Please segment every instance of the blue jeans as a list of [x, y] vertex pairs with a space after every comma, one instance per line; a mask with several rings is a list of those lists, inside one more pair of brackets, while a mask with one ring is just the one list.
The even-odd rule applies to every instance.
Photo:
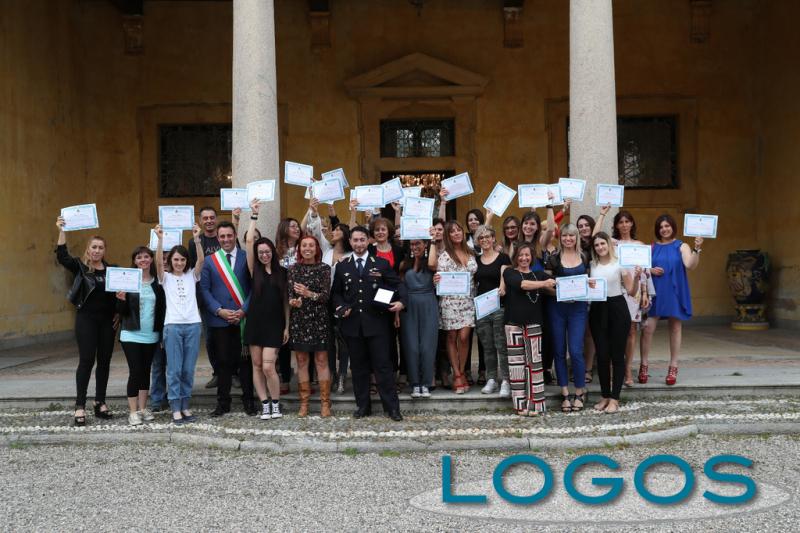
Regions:
[[167, 357], [167, 388], [170, 407], [173, 412], [188, 409], [193, 385], [195, 368], [198, 356], [201, 330], [201, 323], [193, 324], [170, 324], [164, 326], [164, 345]]
[[553, 300], [551, 306], [549, 315], [552, 328], [552, 341], [558, 385], [562, 387], [567, 387], [569, 380], [566, 361], [567, 344], [569, 349], [575, 388], [585, 388], [585, 364], [583, 352], [583, 341], [587, 325], [588, 307], [586, 302], [557, 302]]
[[156, 410], [162, 405], [167, 398], [166, 387], [166, 356], [163, 344], [159, 342], [154, 353], [151, 370], [150, 404], [152, 409]]

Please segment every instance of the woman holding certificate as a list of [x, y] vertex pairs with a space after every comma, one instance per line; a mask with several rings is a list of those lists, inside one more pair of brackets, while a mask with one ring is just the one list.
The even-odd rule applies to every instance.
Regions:
[[554, 288], [555, 282], [546, 272], [530, 270], [535, 254], [535, 248], [530, 243], [523, 243], [516, 247], [511, 263], [511, 268], [503, 265], [502, 280], [500, 289], [505, 295], [504, 308], [505, 334], [512, 400], [515, 412], [522, 416], [534, 416], [545, 412], [544, 376], [543, 377], [541, 346], [543, 311], [543, 291]]
[[[604, 301], [592, 301], [590, 308], [590, 326], [595, 345], [602, 398], [593, 409], [615, 414], [619, 409], [619, 399], [625, 373], [625, 350], [627, 335], [630, 329], [631, 320], [624, 294], [633, 292], [641, 271], [637, 266], [632, 273], [627, 269], [620, 267], [615, 254], [613, 242], [605, 232], [599, 232], [592, 238], [593, 246], [592, 251], [591, 276], [605, 281], [606, 297]], [[590, 280], [590, 287], [597, 282]]]
[[668, 318], [670, 345], [670, 363], [665, 381], [667, 385], [673, 385], [677, 382], [678, 362], [682, 332], [682, 321], [691, 318], [692, 314], [691, 298], [686, 270], [692, 270], [699, 265], [703, 237], [695, 237], [694, 248], [676, 239], [677, 225], [674, 218], [668, 214], [663, 214], [656, 219], [654, 231], [656, 240], [652, 247], [652, 266], [651, 271], [656, 292], [642, 336], [641, 349], [642, 365], [646, 368], [648, 363], [653, 334], [660, 318]]
[[[153, 415], [146, 407], [148, 394], [150, 387], [150, 374], [154, 354], [160, 340], [165, 318], [166, 302], [164, 290], [157, 280], [153, 252], [145, 246], [140, 246], [133, 251], [131, 259], [133, 267], [141, 269], [141, 286], [139, 292], [117, 292], [117, 311], [121, 318], [122, 330], [119, 338], [129, 366], [129, 376], [127, 384], [127, 394], [129, 409], [129, 423], [135, 426], [154, 419]], [[201, 229], [196, 226], [197, 234]]]
[[[463, 394], [470, 389], [464, 374], [468, 353], [470, 333], [475, 323], [475, 314], [472, 290], [473, 284], [473, 277], [478, 267], [473, 254], [466, 243], [465, 232], [459, 223], [455, 221], [446, 222], [442, 244], [435, 244], [429, 257], [429, 268], [437, 273], [433, 281], [439, 284], [438, 291], [440, 295], [439, 306], [439, 321], [440, 329], [446, 331], [448, 357], [454, 373], [453, 389], [456, 394]], [[458, 273], [458, 276], [446, 276], [449, 273]], [[442, 273], [448, 278], [442, 282]]]
[[406, 286], [408, 297], [408, 306], [402, 317], [401, 338], [409, 380], [412, 386], [412, 397], [430, 397], [429, 387], [432, 382], [437, 349], [438, 331], [438, 307], [433, 280], [433, 273], [428, 267], [427, 242], [420, 240], [410, 240], [410, 254], [402, 263], [400, 269], [401, 280]]
[[[587, 400], [585, 385], [585, 369], [583, 343], [588, 315], [587, 301], [553, 301], [548, 312], [551, 324], [557, 381], [562, 391], [561, 412], [582, 411]], [[559, 253], [551, 256], [545, 270], [557, 279], [563, 277], [579, 276], [588, 274], [588, 261], [581, 248], [579, 231], [574, 224], [565, 224], [560, 228]], [[570, 396], [568, 386], [569, 380], [566, 361], [567, 346], [568, 344], [575, 387], [575, 394]]]
[[296, 263], [289, 268], [287, 287], [290, 308], [289, 325], [290, 340], [296, 355], [300, 404], [298, 417], [306, 417], [308, 413], [311, 390], [309, 370], [310, 354], [314, 352], [314, 360], [320, 387], [321, 417], [331, 417], [331, 406], [330, 397], [331, 379], [327, 352], [330, 341], [330, 327], [327, 304], [331, 286], [331, 267], [321, 262], [322, 254], [317, 238], [305, 235], [299, 242]]
[[252, 288], [247, 307], [247, 317], [244, 328], [243, 341], [249, 346], [253, 369], [253, 384], [262, 406], [261, 420], [282, 418], [280, 407], [280, 381], [275, 367], [279, 349], [289, 338], [288, 323], [289, 308], [286, 293], [286, 270], [280, 267], [278, 254], [272, 241], [266, 238], [255, 238], [255, 230], [260, 204], [255, 199], [251, 204], [250, 226], [247, 232], [246, 245], [250, 252], [247, 256], [247, 264], [252, 280]]
[[106, 242], [102, 237], [94, 236], [90, 237], [81, 258], [70, 256], [66, 245], [65, 220], [59, 215], [56, 224], [59, 230], [56, 252], [58, 262], [75, 276], [72, 286], [67, 296], [71, 303], [76, 306], [75, 332], [79, 353], [79, 361], [76, 373], [76, 383], [77, 391], [74, 418], [75, 426], [85, 426], [86, 422], [85, 408], [88, 385], [95, 360], [98, 365], [95, 374], [96, 383], [94, 407], [95, 418], [110, 419], [112, 415], [105, 403], [106, 392], [114, 343], [115, 294], [105, 290], [107, 264], [105, 260]]
[[197, 261], [193, 269], [189, 268], [189, 251], [181, 245], [174, 246], [167, 255], [166, 266], [163, 257], [163, 231], [159, 225], [154, 230], [158, 238], [156, 253], [156, 266], [158, 279], [164, 289], [166, 300], [166, 309], [163, 342], [167, 357], [167, 388], [173, 423], [178, 425], [196, 420], [189, 407], [194, 380], [194, 373], [199, 350], [201, 320], [197, 305], [196, 284], [200, 279], [205, 259], [199, 232], [193, 232]]

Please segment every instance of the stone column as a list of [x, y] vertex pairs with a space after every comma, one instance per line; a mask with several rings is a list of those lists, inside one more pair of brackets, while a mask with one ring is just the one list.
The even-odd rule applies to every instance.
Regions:
[[[233, 122], [232, 179], [234, 187], [244, 187], [253, 180], [276, 179], [275, 201], [263, 204], [260, 210], [259, 230], [263, 235], [273, 239], [281, 216], [280, 189], [281, 180], [279, 150], [275, 40], [274, 0], [233, 0]], [[242, 232], [248, 227], [249, 220], [243, 215]]]
[[[618, 178], [615, 73], [612, 10], [612, 0], [570, 0], [570, 81], [569, 104], [569, 176], [587, 180], [587, 188], [583, 203], [576, 206], [575, 215], [588, 214], [596, 219], [600, 209], [595, 206], [596, 184], [601, 183], [618, 184]], [[611, 230], [608, 223], [605, 230]]]

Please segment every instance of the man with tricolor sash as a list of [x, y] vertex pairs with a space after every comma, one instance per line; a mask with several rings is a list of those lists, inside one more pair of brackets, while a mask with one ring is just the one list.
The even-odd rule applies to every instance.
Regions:
[[245, 313], [244, 307], [250, 290], [250, 278], [246, 258], [246, 250], [236, 247], [236, 229], [230, 222], [220, 222], [217, 229], [217, 237], [222, 248], [206, 258], [199, 283], [209, 329], [209, 335], [217, 356], [218, 385], [217, 390], [217, 405], [211, 416], [221, 416], [230, 411], [231, 403], [230, 393], [233, 373], [239, 368], [239, 376], [242, 386], [242, 399], [244, 411], [250, 415], [258, 413], [254, 404], [252, 378], [252, 366], [248, 363], [239, 365], [238, 360], [242, 355], [241, 328]]

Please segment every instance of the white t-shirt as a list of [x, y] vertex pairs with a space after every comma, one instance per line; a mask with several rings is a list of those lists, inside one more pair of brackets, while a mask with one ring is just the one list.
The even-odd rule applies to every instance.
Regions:
[[621, 296], [624, 292], [624, 288], [622, 284], [622, 274], [624, 269], [620, 267], [618, 262], [614, 261], [604, 265], [600, 264], [592, 263], [591, 268], [591, 277], [600, 278], [605, 278], [607, 283], [607, 297]]
[[201, 322], [196, 296], [196, 284], [201, 275], [192, 270], [179, 276], [164, 271], [163, 286], [166, 298], [166, 306], [165, 325], [174, 324], [192, 324]]

